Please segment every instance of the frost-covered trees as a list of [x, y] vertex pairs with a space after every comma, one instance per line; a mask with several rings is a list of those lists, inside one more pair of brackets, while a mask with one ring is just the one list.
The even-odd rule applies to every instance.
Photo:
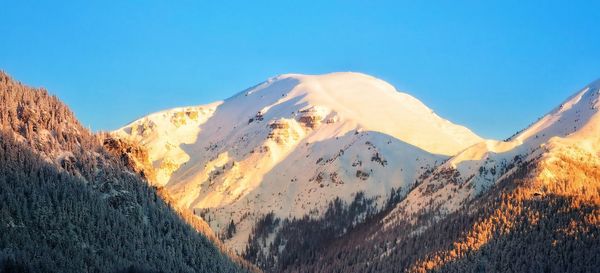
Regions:
[[204, 236], [185, 223], [175, 211], [157, 195], [157, 191], [123, 165], [121, 161], [104, 150], [99, 139], [80, 125], [66, 106], [43, 90], [31, 89], [13, 81], [5, 74], [0, 73], [0, 272], [239, 272], [243, 271], [218, 249]]
[[[350, 230], [354, 229], [358, 224], [372, 219], [378, 210], [374, 198], [367, 198], [363, 192], [358, 192], [349, 204], [338, 198], [331, 201], [322, 216], [318, 218], [307, 216], [297, 219], [279, 219], [271, 212], [257, 221], [254, 227], [244, 254], [247, 259], [253, 262], [268, 272], [280, 272], [295, 265], [315, 263], [318, 259], [318, 252], [323, 249]], [[273, 237], [272, 241], [267, 241], [269, 237]]]
[[[289, 265], [283, 272], [342, 272], [346, 273], [361, 272], [555, 272], [596, 272], [600, 265], [600, 181], [598, 168], [590, 168], [589, 162], [573, 162], [563, 159], [557, 165], [565, 169], [562, 174], [577, 174], [577, 177], [555, 181], [552, 188], [546, 186], [546, 194], [539, 195], [539, 181], [531, 180], [531, 174], [537, 165], [529, 163], [522, 164], [517, 170], [486, 193], [466, 204], [463, 208], [439, 221], [431, 221], [435, 211], [423, 213], [414, 223], [400, 222], [395, 226], [384, 229], [376, 222], [362, 229], [356, 229], [318, 249], [313, 260], [303, 259]], [[578, 184], [585, 185], [585, 190], [573, 186]], [[583, 183], [573, 183], [573, 179], [580, 179]]]

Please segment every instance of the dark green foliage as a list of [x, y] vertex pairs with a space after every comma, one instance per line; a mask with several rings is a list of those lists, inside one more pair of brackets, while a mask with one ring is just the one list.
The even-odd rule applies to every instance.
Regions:
[[0, 273], [27, 273], [32, 272], [32, 271], [27, 264], [26, 264], [21, 261], [15, 261], [14, 258], [5, 257], [0, 259]]

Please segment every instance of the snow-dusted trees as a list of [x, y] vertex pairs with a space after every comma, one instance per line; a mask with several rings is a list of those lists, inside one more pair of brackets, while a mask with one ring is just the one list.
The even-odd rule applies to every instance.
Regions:
[[[363, 192], [357, 192], [352, 202], [347, 203], [337, 197], [330, 202], [325, 212], [318, 218], [307, 216], [297, 219], [279, 219], [272, 213], [267, 214], [256, 223], [244, 254], [247, 259], [260, 266], [268, 272], [280, 272], [300, 264], [311, 264], [317, 262], [319, 258], [318, 253], [323, 249], [350, 230], [356, 228], [358, 224], [372, 219], [378, 210], [374, 199], [367, 198]], [[270, 237], [275, 237], [270, 243], [266, 240]], [[278, 232], [273, 236], [274, 231]]]
[[66, 106], [45, 91], [31, 89], [13, 81], [6, 74], [0, 73], [0, 272], [238, 272], [243, 271], [219, 250], [204, 236], [185, 223], [173, 209], [158, 196], [157, 192], [138, 176], [127, 169], [120, 160], [104, 150], [99, 139], [80, 125]]
[[[519, 166], [518, 170], [487, 192], [467, 204], [460, 210], [437, 222], [431, 221], [435, 214], [435, 206], [429, 213], [425, 212], [416, 219], [417, 223], [401, 222], [384, 230], [377, 222], [367, 227], [350, 231], [347, 235], [334, 240], [314, 254], [316, 258], [312, 260], [303, 259], [289, 265], [283, 272], [342, 272], [346, 273], [365, 272], [509, 272], [596, 272], [600, 264], [600, 174], [597, 169], [589, 169], [587, 162], [570, 162], [566, 161], [558, 164], [570, 170], [580, 169], [586, 171], [576, 172], [579, 176], [556, 181], [555, 187], [540, 195], [537, 181], [530, 181], [530, 175], [535, 166], [528, 163]], [[585, 180], [586, 190], [573, 188], [573, 179]], [[423, 229], [423, 224], [429, 228]]]

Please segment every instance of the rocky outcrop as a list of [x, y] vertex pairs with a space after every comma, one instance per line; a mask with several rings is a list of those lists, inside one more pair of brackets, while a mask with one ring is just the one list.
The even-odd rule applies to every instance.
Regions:
[[[294, 120], [280, 119], [281, 120], [276, 120], [270, 123], [268, 127], [272, 130], [267, 137], [269, 139], [273, 139], [277, 144], [282, 144], [294, 142], [299, 138], [299, 133], [294, 129], [298, 128], [297, 124]], [[290, 123], [294, 123], [295, 127], [293, 128]]]
[[314, 129], [318, 127], [323, 119], [318, 110], [317, 108], [311, 107], [312, 108], [301, 110], [299, 113], [298, 118], [298, 122], [309, 128]]
[[189, 120], [193, 121], [197, 121], [198, 119], [198, 111], [190, 110], [186, 110], [188, 111], [183, 111], [174, 113], [171, 117], [171, 122], [176, 126], [174, 127], [179, 127], [185, 125], [186, 125]]
[[145, 137], [150, 135], [152, 131], [156, 126], [156, 124], [155, 123], [151, 121], [147, 121], [140, 124], [132, 124], [130, 134], [135, 135], [140, 135]]
[[146, 149], [130, 141], [110, 136], [105, 136], [102, 143], [103, 143], [104, 148], [116, 157], [120, 159], [127, 168], [140, 175], [151, 183], [155, 183], [156, 179], [156, 175], [153, 167], [151, 163]]

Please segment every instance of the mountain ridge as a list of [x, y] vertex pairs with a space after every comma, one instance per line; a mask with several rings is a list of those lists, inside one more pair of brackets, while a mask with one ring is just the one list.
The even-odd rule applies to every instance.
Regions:
[[[424, 209], [424, 205], [430, 202], [441, 206], [443, 213], [449, 213], [459, 208], [461, 204], [484, 191], [498, 181], [512, 174], [517, 167], [524, 162], [534, 160], [542, 156], [553, 157], [553, 151], [558, 152], [570, 147], [575, 147], [583, 153], [597, 151], [600, 147], [600, 130], [598, 126], [600, 122], [600, 82], [595, 81], [575, 93], [541, 118], [506, 141], [487, 140], [470, 147], [451, 158], [432, 173], [420, 186], [422, 190], [413, 192], [400, 206], [398, 210], [403, 212], [396, 215], [392, 212], [386, 221], [393, 221], [392, 218], [405, 218], [416, 211]], [[457, 190], [455, 184], [457, 183], [469, 185]], [[425, 188], [432, 188], [436, 189], [433, 193]], [[448, 198], [453, 192], [455, 197]]]
[[442, 162], [451, 154], [461, 150], [482, 139], [463, 126], [455, 125], [441, 118], [414, 97], [400, 92], [386, 82], [364, 74], [344, 72], [321, 75], [287, 74], [275, 77], [220, 102], [202, 106], [178, 108], [148, 115], [114, 132], [115, 136], [136, 141], [147, 148], [158, 174], [157, 185], [164, 185], [183, 206], [197, 210], [207, 219], [213, 219], [211, 225], [218, 232], [233, 220], [238, 231], [229, 244], [240, 250], [244, 249], [253, 221], [272, 211], [280, 217], [299, 217], [326, 208], [328, 202], [339, 196], [349, 202], [357, 192], [362, 191], [369, 197], [380, 196], [379, 206], [383, 205], [383, 199], [392, 189], [409, 188], [424, 170]]
[[[537, 121], [505, 141], [481, 139], [469, 130], [443, 119], [410, 95], [397, 92], [392, 86], [376, 78], [358, 73], [337, 73], [322, 75], [283, 74], [213, 104], [169, 109], [143, 117], [112, 133], [93, 134], [82, 127], [68, 107], [44, 90], [28, 88], [0, 72], [0, 200], [0, 220], [0, 270], [81, 272], [83, 268], [102, 268], [103, 272], [124, 271], [223, 272], [260, 271], [238, 257], [238, 253], [267, 272], [590, 272], [599, 267], [600, 214], [600, 80], [587, 85]], [[439, 148], [441, 142], [450, 147]]]
[[[362, 224], [345, 232], [322, 245], [317, 246], [295, 242], [293, 235], [278, 233], [273, 246], [263, 245], [267, 250], [265, 256], [253, 255], [257, 261], [267, 264], [266, 269], [270, 272], [537, 272], [594, 272], [598, 265], [600, 222], [600, 152], [600, 135], [598, 107], [600, 88], [590, 84], [523, 131], [526, 140], [501, 141], [487, 140], [472, 146], [440, 165], [427, 171], [407, 194], [399, 197], [392, 207], [372, 215]], [[308, 230], [321, 229], [315, 232], [329, 232], [327, 219], [322, 219], [322, 227], [319, 222], [277, 223], [274, 227], [288, 231], [298, 229], [303, 231], [303, 225], [310, 225]], [[288, 254], [288, 247], [301, 253]], [[303, 233], [308, 239], [311, 234]]]

